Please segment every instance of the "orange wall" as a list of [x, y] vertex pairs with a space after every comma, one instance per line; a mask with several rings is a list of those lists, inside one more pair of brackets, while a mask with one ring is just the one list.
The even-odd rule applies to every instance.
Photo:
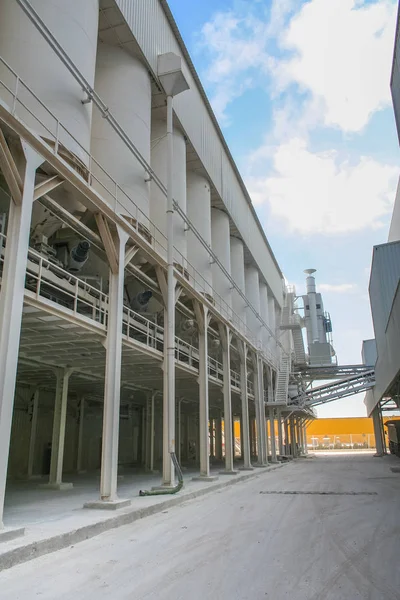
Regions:
[[[346, 434], [374, 434], [372, 419], [367, 417], [355, 417], [353, 418], [325, 418], [317, 419], [308, 425], [307, 432], [308, 436], [314, 435], [319, 436], [327, 434], [341, 435]], [[390, 420], [398, 417], [384, 417], [384, 421]]]

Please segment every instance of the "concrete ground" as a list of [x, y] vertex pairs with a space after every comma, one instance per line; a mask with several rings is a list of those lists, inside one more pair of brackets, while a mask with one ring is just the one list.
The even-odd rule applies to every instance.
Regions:
[[62, 550], [0, 572], [0, 600], [31, 600], [36, 597], [42, 600], [101, 600], [106, 598], [116, 600], [205, 600], [209, 599], [258, 600], [265, 598], [300, 600], [400, 600], [400, 570], [397, 565], [400, 549], [400, 475], [392, 472], [390, 467], [400, 463], [395, 457], [375, 458], [369, 454], [346, 454], [299, 460], [275, 471], [261, 472], [259, 476], [175, 507]]

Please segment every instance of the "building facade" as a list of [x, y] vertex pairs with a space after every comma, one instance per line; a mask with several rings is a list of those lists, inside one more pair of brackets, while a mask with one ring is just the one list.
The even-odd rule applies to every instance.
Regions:
[[[369, 390], [366, 395], [365, 400], [368, 416], [373, 416], [377, 449], [379, 454], [385, 451], [385, 438], [383, 433], [382, 416], [382, 411], [400, 408], [400, 228], [400, 187], [398, 187], [389, 231], [388, 242], [374, 247], [369, 288], [370, 299], [376, 346], [376, 358], [375, 371], [376, 383], [373, 389]], [[390, 84], [397, 131], [400, 139], [400, 14], [398, 11], [391, 79]]]
[[[283, 419], [293, 448], [304, 443], [304, 428], [311, 411], [286, 407], [293, 342], [289, 329], [281, 331], [282, 313], [288, 303], [284, 279], [165, 0], [79, 0], [46, 2], [35, 0], [1, 0], [0, 13], [0, 524], [8, 480], [39, 478], [50, 490], [69, 489], [68, 474], [101, 469], [98, 507], [119, 503], [117, 484], [118, 468], [127, 464], [152, 472], [159, 468], [163, 486], [170, 488], [177, 483], [173, 458], [196, 467], [204, 481], [210, 478], [210, 460], [221, 460], [224, 473], [235, 473], [234, 460], [239, 454], [243, 468], [251, 469], [253, 461], [263, 465], [283, 451]], [[267, 421], [280, 430], [277, 445], [267, 440]], [[235, 448], [235, 422], [240, 422], [239, 448]], [[277, 404], [278, 390], [284, 391], [284, 403]]]

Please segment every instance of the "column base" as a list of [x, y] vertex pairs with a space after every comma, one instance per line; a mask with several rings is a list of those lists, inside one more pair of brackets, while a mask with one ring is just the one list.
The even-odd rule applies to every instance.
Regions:
[[40, 484], [37, 488], [44, 489], [48, 489], [52, 490], [63, 491], [68, 490], [73, 488], [73, 483], [63, 482], [59, 483], [50, 483]]
[[239, 466], [239, 471], [253, 471], [254, 469], [254, 467], [252, 466], [241, 466], [240, 468]]
[[86, 474], [87, 472], [87, 470], [78, 470], [77, 473], [79, 475]]
[[116, 510], [127, 507], [131, 505], [131, 501], [128, 499], [117, 499], [113, 501], [107, 501], [99, 500], [85, 503], [82, 507], [90, 509], [107, 510]]
[[27, 477], [27, 480], [30, 481], [35, 481], [35, 480], [37, 481], [42, 479], [42, 475], [31, 475]]
[[218, 473], [221, 475], [238, 475], [239, 472], [236, 470], [223, 470]]
[[200, 476], [196, 476], [192, 477], [192, 481], [197, 481], [212, 482], [218, 480], [218, 476], [208, 476], [198, 475]]

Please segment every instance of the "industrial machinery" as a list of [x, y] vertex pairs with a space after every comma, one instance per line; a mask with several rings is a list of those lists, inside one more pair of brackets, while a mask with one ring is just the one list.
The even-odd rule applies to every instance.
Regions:
[[400, 457], [400, 420], [391, 420], [384, 423], [388, 430], [387, 432], [388, 436], [389, 448], [390, 453]]

